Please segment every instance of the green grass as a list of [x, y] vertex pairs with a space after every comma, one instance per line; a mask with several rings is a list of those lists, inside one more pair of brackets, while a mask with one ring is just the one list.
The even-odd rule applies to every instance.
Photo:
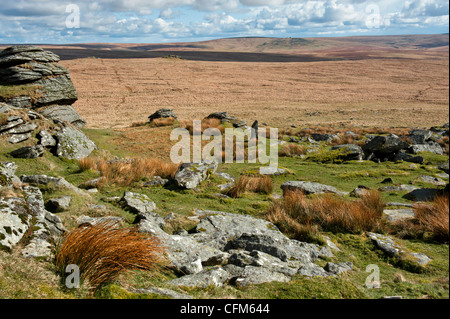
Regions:
[[[155, 295], [139, 295], [130, 293], [123, 287], [145, 288], [152, 286], [168, 288], [200, 298], [255, 298], [310, 299], [314, 298], [347, 299], [380, 298], [386, 296], [400, 295], [406, 298], [421, 298], [426, 295], [432, 298], [449, 298], [448, 269], [449, 246], [418, 240], [398, 240], [409, 250], [425, 253], [434, 260], [422, 273], [413, 272], [385, 256], [363, 235], [335, 234], [325, 233], [343, 250], [331, 259], [317, 261], [322, 267], [328, 262], [354, 262], [354, 270], [335, 279], [316, 278], [311, 280], [296, 276], [290, 283], [271, 283], [241, 288], [230, 286], [201, 289], [188, 289], [169, 287], [163, 282], [176, 277], [169, 271], [158, 278], [151, 277], [143, 272], [131, 272], [115, 283], [104, 288], [96, 297], [109, 299], [160, 298]], [[68, 229], [76, 226], [76, 218], [84, 214], [94, 217], [99, 217], [105, 214], [123, 217], [131, 225], [135, 216], [125, 211], [120, 205], [101, 201], [106, 197], [122, 196], [125, 190], [147, 195], [157, 206], [156, 212], [164, 217], [171, 213], [176, 213], [176, 220], [166, 228], [170, 232], [182, 229], [191, 230], [196, 224], [187, 219], [195, 209], [222, 211], [264, 218], [268, 208], [274, 203], [271, 195], [247, 193], [235, 199], [224, 199], [217, 196], [221, 192], [217, 185], [228, 183], [225, 179], [215, 176], [198, 186], [198, 191], [180, 190], [175, 187], [142, 187], [143, 179], [130, 187], [106, 186], [98, 193], [86, 197], [49, 186], [42, 188], [45, 199], [67, 195], [73, 196], [71, 207], [68, 212], [58, 214]], [[291, 174], [273, 177], [274, 194], [282, 195], [281, 185], [288, 180], [301, 180], [321, 183], [333, 186], [342, 191], [350, 192], [361, 184], [374, 189], [387, 185], [380, 183], [389, 176], [394, 180], [394, 185], [410, 184], [421, 175], [434, 175], [439, 173], [438, 164], [448, 160], [448, 156], [424, 153], [425, 162], [422, 166], [409, 163], [381, 163], [350, 161], [339, 164], [305, 159], [284, 157], [279, 159], [279, 167], [288, 168]], [[18, 267], [11, 267], [13, 259], [3, 252], [0, 256], [0, 298], [38, 298], [42, 297], [57, 298], [86, 298], [91, 297], [84, 291], [65, 291], [58, 279], [43, 283], [39, 274], [30, 277]], [[44, 157], [32, 160], [11, 158], [7, 153], [19, 147], [0, 141], [0, 161], [14, 161], [18, 166], [17, 175], [43, 174], [56, 177], [60, 176], [77, 185], [99, 176], [96, 171], [80, 171], [77, 161], [59, 159], [46, 152]], [[103, 150], [95, 152], [94, 157], [110, 156], [133, 157], [142, 155], [125, 149], [115, 142], [125, 133], [115, 130], [84, 129], [85, 133]], [[241, 174], [259, 170], [260, 164], [220, 164], [218, 171], [228, 173], [238, 180]], [[372, 264], [379, 266], [381, 274], [381, 289], [369, 289], [364, 286], [368, 274], [365, 267]], [[404, 197], [406, 192], [382, 194], [386, 202], [411, 202]], [[105, 205], [110, 212], [99, 212], [88, 209], [90, 204]], [[50, 265], [39, 263], [45, 273], [52, 273]], [[37, 141], [32, 140], [19, 146], [32, 145]], [[399, 277], [406, 278], [404, 282], [399, 281]], [[417, 186], [431, 186], [418, 183]], [[328, 147], [321, 144], [321, 149]]]
[[0, 101], [2, 100], [6, 100], [17, 97], [22, 96], [26, 96], [37, 97], [38, 92], [37, 94], [36, 90], [40, 88], [39, 86], [27, 85], [0, 85]]

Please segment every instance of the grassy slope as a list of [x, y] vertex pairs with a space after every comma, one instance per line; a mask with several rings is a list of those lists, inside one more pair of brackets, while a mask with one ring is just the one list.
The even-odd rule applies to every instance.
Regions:
[[[407, 247], [420, 252], [426, 252], [434, 261], [425, 272], [418, 274], [402, 269], [392, 261], [380, 254], [365, 236], [338, 234], [327, 234], [343, 250], [333, 258], [317, 262], [323, 267], [327, 261], [339, 262], [350, 261], [354, 263], [354, 270], [338, 279], [314, 279], [296, 278], [290, 283], [272, 283], [238, 289], [232, 287], [201, 289], [175, 289], [198, 298], [334, 298], [376, 298], [392, 295], [400, 295], [406, 298], [421, 298], [425, 296], [432, 298], [449, 298], [448, 276], [449, 252], [448, 246], [418, 241], [400, 241]], [[393, 177], [395, 184], [408, 184], [422, 174], [432, 175], [439, 172], [436, 167], [436, 163], [446, 161], [447, 157], [424, 154], [428, 160], [425, 165], [415, 166], [404, 163], [392, 163], [376, 164], [369, 162], [351, 162], [343, 164], [319, 164], [297, 158], [280, 158], [280, 166], [289, 168], [294, 175], [274, 177], [274, 192], [281, 194], [280, 185], [288, 180], [306, 180], [328, 184], [348, 192], [361, 184], [375, 188], [381, 187], [380, 182], [387, 177]], [[221, 192], [214, 186], [227, 182], [219, 178], [215, 177], [201, 185], [199, 192], [187, 191], [159, 187], [142, 188], [140, 183], [126, 189], [148, 195], [157, 205], [157, 212], [164, 216], [172, 212], [177, 214], [175, 221], [168, 228], [169, 232], [180, 228], [189, 229], [195, 226], [185, 218], [195, 209], [205, 209], [252, 215], [263, 218], [267, 209], [272, 203], [272, 199], [269, 195], [246, 194], [236, 199], [220, 199], [214, 195]], [[24, 296], [34, 298], [87, 298], [85, 291], [69, 292], [62, 290], [57, 278], [41, 287], [42, 277], [37, 275], [29, 278], [23, 273], [8, 266], [11, 262], [10, 257], [1, 254], [0, 259], [0, 285], [1, 297], [12, 298]], [[55, 176], [62, 176], [75, 185], [98, 176], [94, 171], [80, 172], [76, 161], [69, 161], [56, 158], [47, 153], [44, 157], [36, 160], [14, 160], [19, 166], [17, 174], [45, 174]], [[73, 227], [77, 217], [83, 214], [94, 216], [104, 216], [105, 212], [89, 209], [90, 204], [99, 204], [107, 206], [111, 214], [124, 217], [129, 222], [133, 222], [133, 216], [116, 205], [103, 202], [102, 197], [121, 196], [126, 188], [110, 186], [88, 198], [73, 194], [74, 200], [70, 211], [60, 215], [67, 227]], [[124, 131], [88, 130], [85, 132], [105, 150], [95, 155], [101, 156], [109, 153], [121, 157], [138, 155], [144, 144], [125, 150], [122, 146]], [[144, 273], [134, 272], [120, 279], [118, 285], [125, 287], [145, 288], [151, 285], [164, 286], [163, 281], [175, 277], [170, 272], [156, 279]], [[382, 285], [381, 289], [367, 289], [364, 285], [367, 276], [366, 267], [373, 263], [380, 267]], [[229, 173], [237, 179], [241, 173], [258, 168], [255, 164], [221, 164], [218, 171]], [[112, 285], [104, 289], [101, 298], [130, 298], [143, 297], [127, 293], [117, 285]], [[65, 194], [62, 190], [55, 189], [50, 186], [43, 191], [45, 199]], [[6, 153], [16, 147], [2, 144], [1, 148], [0, 161], [13, 161]], [[403, 194], [384, 194], [386, 201], [407, 202]], [[31, 283], [25, 292], [19, 285], [26, 277]], [[44, 270], [51, 274], [51, 265], [41, 264]], [[405, 282], [399, 282], [399, 278], [404, 278]], [[170, 128], [160, 129], [170, 131]], [[27, 262], [20, 260], [19, 264]], [[151, 298], [156, 296], [145, 296]]]

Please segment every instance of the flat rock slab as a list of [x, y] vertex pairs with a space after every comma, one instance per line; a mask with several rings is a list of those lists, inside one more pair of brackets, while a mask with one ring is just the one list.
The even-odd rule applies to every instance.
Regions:
[[373, 233], [367, 233], [368, 237], [372, 240], [376, 247], [383, 251], [387, 256], [394, 257], [398, 258], [401, 261], [408, 261], [413, 263], [421, 267], [426, 267], [432, 260], [426, 255], [422, 253], [418, 253], [409, 251], [396, 242], [391, 238], [387, 236], [379, 234]]
[[301, 191], [308, 195], [309, 194], [318, 194], [329, 193], [336, 194], [342, 196], [347, 196], [348, 194], [347, 192], [343, 192], [332, 186], [322, 184], [318, 183], [302, 181], [289, 181], [284, 183], [281, 187], [284, 193], [287, 191]]
[[411, 219], [415, 218], [415, 214], [413, 209], [397, 209], [393, 210], [384, 210], [384, 214], [388, 220], [392, 222], [404, 220]]

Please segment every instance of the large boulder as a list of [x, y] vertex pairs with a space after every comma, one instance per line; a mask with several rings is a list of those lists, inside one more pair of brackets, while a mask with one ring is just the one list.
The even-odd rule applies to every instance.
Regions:
[[67, 125], [56, 134], [57, 143], [58, 141], [56, 152], [57, 156], [69, 159], [75, 159], [79, 160], [88, 157], [97, 147], [95, 143], [87, 137], [84, 133], [77, 129], [71, 126]]
[[24, 88], [28, 88], [27, 94], [19, 93], [15, 96], [4, 97], [0, 97], [4, 101], [16, 107], [25, 107], [32, 108], [55, 104], [72, 104], [78, 99], [78, 95], [69, 75], [69, 71], [56, 63], [60, 60], [57, 55], [34, 46], [15, 46], [6, 49], [0, 53], [0, 83], [11, 85], [20, 85]]
[[11, 162], [0, 162], [0, 187], [12, 187], [14, 182], [20, 183], [20, 179], [15, 175], [16, 169], [17, 171], [17, 166], [15, 163]]
[[218, 167], [218, 163], [214, 161], [210, 162], [205, 161], [200, 163], [187, 163], [181, 164], [174, 178], [177, 184], [180, 188], [191, 189], [195, 188], [202, 182], [207, 179], [215, 173]]
[[392, 134], [387, 136], [376, 136], [368, 141], [362, 148], [366, 153], [373, 153], [382, 155], [387, 156], [394, 154], [399, 151], [404, 149], [408, 149], [410, 145], [406, 142], [400, 139], [398, 136]]

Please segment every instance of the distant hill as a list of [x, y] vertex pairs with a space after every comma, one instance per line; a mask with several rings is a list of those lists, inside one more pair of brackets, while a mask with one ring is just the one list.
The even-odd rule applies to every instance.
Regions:
[[57, 45], [41, 45], [45, 48], [49, 49], [60, 55], [62, 59], [72, 59], [89, 57], [108, 58], [152, 58], [175, 54], [184, 59], [193, 60], [218, 61], [239, 61], [248, 62], [252, 61], [283, 62], [310, 61], [388, 58], [419, 58], [424, 54], [428, 57], [433, 54], [437, 58], [448, 58], [449, 48], [449, 34], [437, 34], [435, 35], [413, 35], [379, 36], [334, 37], [326, 38], [277, 38], [255, 37], [229, 38], [198, 42], [187, 42], [156, 44], [125, 44], [103, 43]]

